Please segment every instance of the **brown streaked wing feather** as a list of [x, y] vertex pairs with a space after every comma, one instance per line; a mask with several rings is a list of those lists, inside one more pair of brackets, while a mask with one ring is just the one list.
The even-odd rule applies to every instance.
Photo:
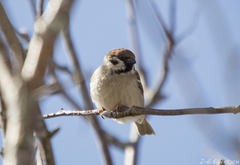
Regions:
[[138, 83], [138, 87], [142, 95], [144, 94], [143, 89], [143, 87], [141, 83], [140, 77], [137, 71], [136, 70], [135, 75], [136, 77], [138, 82], [136, 83]]

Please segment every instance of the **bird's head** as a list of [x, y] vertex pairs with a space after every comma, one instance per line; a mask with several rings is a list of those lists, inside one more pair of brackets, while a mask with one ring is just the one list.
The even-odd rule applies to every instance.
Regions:
[[133, 73], [133, 75], [135, 71], [134, 66], [135, 62], [136, 63], [135, 59], [135, 55], [129, 50], [124, 48], [119, 48], [121, 49], [113, 49], [109, 52], [108, 53], [104, 58], [103, 64], [108, 66], [108, 68], [110, 68], [112, 72], [117, 74], [126, 73]]

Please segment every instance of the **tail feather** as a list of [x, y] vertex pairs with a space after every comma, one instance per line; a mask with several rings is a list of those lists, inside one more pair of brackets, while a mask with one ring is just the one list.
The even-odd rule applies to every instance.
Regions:
[[140, 125], [138, 122], [135, 122], [138, 132], [139, 135], [142, 136], [147, 134], [148, 135], [156, 135], [148, 120], [145, 118], [144, 119]]

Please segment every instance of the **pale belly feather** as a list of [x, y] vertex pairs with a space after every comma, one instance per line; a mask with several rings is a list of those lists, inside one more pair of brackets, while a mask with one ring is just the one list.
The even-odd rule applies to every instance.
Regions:
[[[98, 108], [102, 107], [106, 109], [108, 111], [113, 111], [116, 105], [122, 105], [130, 107], [133, 106], [144, 106], [144, 101], [143, 96], [142, 96], [138, 87], [137, 81], [134, 79], [133, 75], [108, 75], [112, 77], [107, 79], [104, 77], [100, 77], [99, 81], [93, 82], [91, 84], [91, 94], [93, 102], [95, 103]], [[126, 123], [134, 121], [137, 121], [141, 123], [141, 121], [144, 117], [142, 114], [141, 116], [131, 117], [127, 117], [120, 119], [115, 119], [120, 123]]]

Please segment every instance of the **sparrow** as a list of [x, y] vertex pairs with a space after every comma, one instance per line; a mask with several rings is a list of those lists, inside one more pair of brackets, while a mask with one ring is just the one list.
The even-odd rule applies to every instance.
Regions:
[[[103, 65], [102, 65], [96, 69], [91, 78], [90, 87], [90, 94], [93, 102], [97, 108], [108, 111], [116, 111], [118, 106], [125, 106], [129, 107], [134, 106], [144, 107], [144, 96], [143, 89], [138, 72], [135, 69], [134, 64], [136, 63], [135, 56], [130, 50], [123, 48], [118, 49], [113, 49], [107, 53], [103, 61]], [[137, 129], [139, 135], [155, 135], [155, 133], [151, 126], [149, 122], [145, 117], [145, 115], [139, 115], [139, 116], [119, 118], [114, 120], [121, 124], [125, 124], [131, 122], [135, 122]]]

